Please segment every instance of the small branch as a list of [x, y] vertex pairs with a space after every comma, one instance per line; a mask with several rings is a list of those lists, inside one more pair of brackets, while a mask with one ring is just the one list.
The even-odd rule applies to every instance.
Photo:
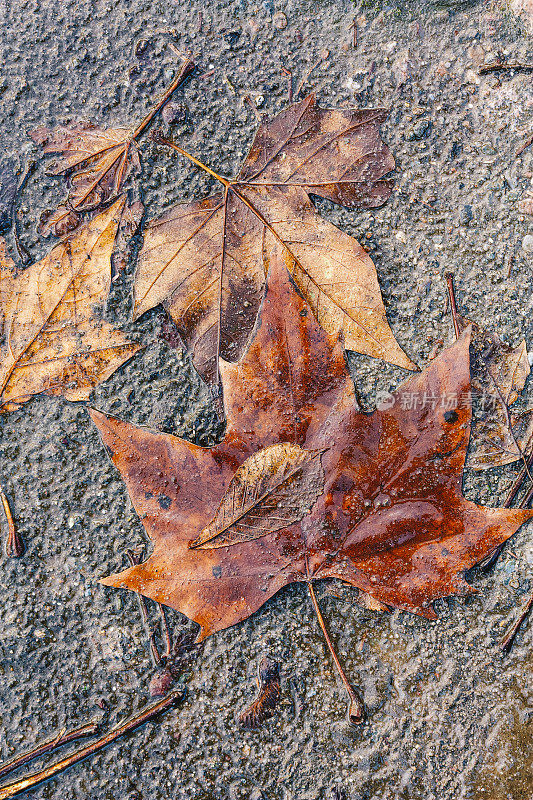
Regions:
[[520, 610], [517, 618], [503, 638], [501, 642], [501, 647], [505, 652], [509, 652], [516, 636], [522, 624], [529, 614], [533, 606], [533, 591]]
[[354, 18], [351, 27], [353, 28], [353, 32], [352, 45], [354, 49], [356, 49], [358, 45], [358, 29], [357, 22], [356, 18]]
[[[18, 215], [14, 212], [13, 219], [13, 232], [15, 245], [21, 262], [23, 266], [27, 265], [31, 260], [31, 255], [27, 249], [20, 240]], [[37, 161], [31, 161], [28, 165], [17, 188], [12, 211], [18, 204], [25, 188], [28, 180], [35, 170], [37, 165]]]
[[137, 139], [144, 131], [148, 126], [159, 111], [160, 111], [170, 98], [175, 90], [182, 84], [195, 69], [195, 64], [190, 58], [186, 58], [178, 74], [171, 83], [160, 100], [152, 109], [132, 133], [131, 138], [133, 140]]
[[12, 515], [8, 500], [3, 490], [0, 490], [0, 497], [8, 525], [8, 536], [5, 547], [6, 556], [19, 558], [25, 553], [25, 545], [23, 540], [16, 528]]
[[504, 503], [504, 507], [510, 508], [512, 503], [520, 491], [524, 479], [529, 470], [533, 467], [533, 452], [527, 460], [527, 471], [525, 466], [522, 466], [521, 470], [509, 490]]
[[0, 778], [40, 756], [53, 751], [66, 744], [81, 738], [91, 736], [97, 733], [99, 726], [98, 722], [90, 722], [83, 726], [69, 731], [62, 730], [52, 739], [19, 756], [0, 766]]
[[113, 729], [109, 733], [58, 762], [40, 771], [0, 788], [0, 800], [7, 800], [38, 785], [102, 749], [121, 736], [131, 731], [149, 721], [159, 714], [168, 710], [183, 698], [183, 691], [179, 688], [157, 703]]
[[161, 618], [161, 624], [165, 642], [165, 651], [164, 658], [168, 661], [172, 654], [173, 644], [172, 639], [172, 635], [169, 627], [168, 620], [166, 614], [165, 608], [161, 603], [157, 603], [160, 612]]
[[364, 722], [365, 716], [365, 710], [363, 700], [353, 688], [349, 682], [340, 662], [330, 637], [321, 612], [314, 590], [311, 580], [308, 580], [308, 587], [315, 612], [320, 626], [330, 652], [349, 698], [348, 713], [348, 719], [353, 726]]
[[520, 62], [507, 62], [497, 61], [493, 63], [483, 66], [479, 70], [479, 74], [481, 75], [499, 71], [533, 72], [533, 64], [529, 64]]
[[458, 322], [458, 313], [457, 309], [454, 285], [454, 274], [448, 271], [444, 276], [447, 282], [448, 294], [449, 301], [451, 309], [454, 328], [456, 338], [459, 338], [460, 334], [460, 330]]
[[517, 156], [521, 155], [532, 143], [533, 145], [533, 135], [532, 135], [522, 144], [518, 150], [517, 149], [516, 156]]

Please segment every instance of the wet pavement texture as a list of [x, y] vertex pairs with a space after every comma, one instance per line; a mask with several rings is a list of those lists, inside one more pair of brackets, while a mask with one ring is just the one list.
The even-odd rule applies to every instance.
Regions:
[[[528, 73], [479, 74], [479, 67], [499, 57], [531, 63], [533, 47], [525, 19], [514, 16], [503, 3], [450, 2], [237, 2], [68, 0], [60, 4], [4, 0], [0, 7], [2, 30], [0, 160], [14, 158], [19, 168], [38, 159], [19, 204], [19, 235], [35, 259], [50, 248], [34, 231], [41, 212], [62, 196], [61, 182], [44, 174], [46, 165], [25, 133], [38, 125], [52, 126], [87, 119], [105, 127], [137, 123], [179, 68], [180, 54], [193, 53], [199, 72], [174, 98], [185, 106], [171, 132], [177, 142], [222, 174], [235, 174], [262, 115], [278, 112], [288, 101], [286, 69], [324, 104], [390, 107], [383, 134], [397, 161], [394, 195], [381, 210], [354, 213], [318, 200], [323, 215], [364, 243], [374, 259], [391, 327], [402, 347], [419, 365], [454, 336], [446, 306], [445, 271], [454, 271], [461, 312], [515, 344], [523, 337], [533, 349], [531, 277], [533, 218], [522, 214], [518, 205], [533, 176], [533, 147], [517, 158], [516, 151], [533, 132], [533, 88]], [[304, 586], [284, 588], [250, 619], [210, 638], [181, 677], [187, 692], [183, 705], [28, 794], [35, 799], [113, 800], [334, 800], [336, 787], [352, 800], [529, 800], [533, 795], [532, 624], [523, 627], [509, 656], [503, 656], [497, 642], [532, 584], [531, 525], [521, 528], [491, 572], [473, 571], [474, 596], [437, 602], [437, 623], [398, 612], [386, 615], [358, 608], [354, 590], [337, 582], [318, 587], [319, 598], [347, 672], [364, 694], [370, 718], [356, 730], [346, 722], [344, 699]], [[135, 595], [99, 586], [98, 579], [127, 566], [126, 549], [148, 543], [116, 469], [111, 464], [83, 405], [41, 396], [1, 419], [2, 480], [27, 551], [22, 559], [1, 559], [0, 675], [1, 755], [4, 760], [65, 728], [102, 716], [101, 699], [107, 700], [109, 725], [146, 706], [153, 669]], [[131, 271], [115, 284], [107, 315], [143, 343], [145, 349], [93, 393], [92, 406], [125, 419], [209, 445], [224, 433], [185, 352], [169, 344], [157, 309], [131, 324]], [[142, 141], [143, 187], [148, 219], [181, 200], [207, 195], [214, 184], [176, 154], [170, 154], [146, 138]], [[282, 700], [272, 720], [258, 731], [242, 731], [237, 717], [254, 695], [257, 664], [264, 654], [281, 662]], [[397, 387], [408, 373], [363, 356], [348, 357], [364, 407], [371, 409], [376, 392]], [[500, 505], [517, 467], [465, 475], [465, 495], [481, 504]], [[168, 617], [176, 631], [195, 627], [172, 610]], [[357, 18], [357, 47], [351, 23]]]

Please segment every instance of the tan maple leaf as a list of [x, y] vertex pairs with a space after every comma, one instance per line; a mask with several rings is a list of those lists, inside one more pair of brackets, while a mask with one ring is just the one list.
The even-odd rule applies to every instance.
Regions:
[[412, 369], [414, 365], [400, 348], [388, 324], [374, 265], [369, 255], [357, 241], [319, 215], [308, 195], [317, 195], [350, 208], [379, 206], [389, 197], [393, 182], [383, 177], [395, 166], [393, 157], [380, 138], [379, 129], [388, 112], [380, 109], [323, 109], [318, 107], [313, 94], [262, 123], [237, 178], [226, 180], [174, 144], [170, 144], [218, 180], [224, 191], [198, 201], [175, 206], [146, 227], [134, 285], [136, 318], [160, 303], [166, 307], [191, 351], [196, 368], [208, 382], [218, 382], [218, 356], [233, 362], [243, 354], [249, 341], [264, 294], [268, 264], [266, 253], [275, 244], [282, 244], [289, 258], [292, 279], [309, 303], [321, 325], [332, 336], [342, 335], [345, 347]]

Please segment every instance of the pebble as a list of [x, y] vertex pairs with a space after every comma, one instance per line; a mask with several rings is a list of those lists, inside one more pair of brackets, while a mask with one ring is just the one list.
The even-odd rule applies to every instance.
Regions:
[[274, 27], [280, 30], [286, 28], [288, 23], [286, 15], [282, 12], [277, 12], [273, 15], [272, 22]]
[[529, 234], [528, 234], [523, 238], [522, 243], [522, 248], [525, 252], [529, 253], [533, 253], [533, 235]]

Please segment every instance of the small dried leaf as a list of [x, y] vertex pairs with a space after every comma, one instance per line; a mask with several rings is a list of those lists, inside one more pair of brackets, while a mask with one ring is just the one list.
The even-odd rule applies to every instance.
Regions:
[[523, 389], [530, 370], [526, 345], [524, 340], [514, 349], [502, 341], [497, 334], [485, 331], [464, 317], [456, 316], [460, 331], [472, 325], [471, 352], [471, 363], [472, 388], [479, 398], [479, 410], [473, 425], [467, 461], [469, 467], [479, 470], [514, 462], [520, 458], [523, 451], [519, 441], [526, 434], [521, 434], [518, 439], [510, 427], [507, 407], [514, 403]]
[[77, 233], [56, 245], [45, 258], [17, 274], [12, 261], [0, 249], [0, 306], [2, 310], [0, 337], [0, 411], [9, 411], [25, 403], [35, 394], [42, 392], [52, 395], [61, 395], [70, 400], [85, 400], [96, 385], [109, 376], [138, 350], [140, 346], [128, 341], [123, 333], [95, 316], [95, 306], [102, 306], [106, 301], [110, 286], [110, 259], [123, 203], [122, 199], [112, 207], [81, 227]]
[[324, 474], [320, 460], [322, 451], [309, 452], [296, 445], [285, 443], [266, 448], [253, 455], [238, 469], [228, 487], [227, 492], [213, 520], [192, 543], [191, 547], [207, 549], [232, 545], [258, 538], [272, 532], [283, 529], [300, 520], [307, 514], [324, 487]]
[[38, 227], [38, 233], [46, 239], [51, 235], [61, 238], [75, 230], [81, 224], [81, 216], [75, 212], [69, 207], [62, 204], [55, 210], [46, 210], [41, 215]]
[[131, 136], [132, 131], [127, 128], [101, 129], [89, 123], [54, 129], [42, 127], [30, 132], [31, 139], [42, 147], [45, 154], [60, 154], [60, 158], [49, 166], [48, 173], [54, 175], [68, 174], [69, 191], [68, 196], [68, 205], [74, 212], [89, 211], [117, 199], [122, 191], [125, 181], [129, 175], [141, 171], [137, 145]]
[[271, 715], [272, 711], [278, 703], [281, 695], [280, 676], [279, 664], [265, 656], [259, 664], [258, 673], [258, 686], [259, 692], [257, 697], [251, 705], [241, 713], [239, 720], [242, 725], [247, 728], [255, 728], [259, 726]]

